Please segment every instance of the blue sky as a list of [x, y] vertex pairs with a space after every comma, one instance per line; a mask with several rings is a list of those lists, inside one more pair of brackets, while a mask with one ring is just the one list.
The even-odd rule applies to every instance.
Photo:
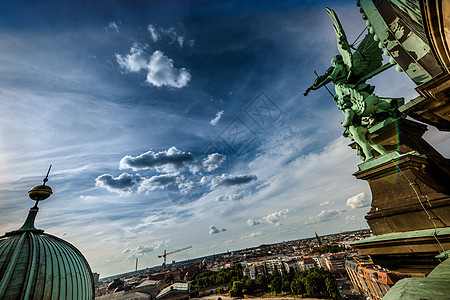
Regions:
[[[0, 6], [0, 151], [0, 233], [17, 229], [22, 223], [31, 204], [26, 191], [41, 182], [49, 165], [53, 164], [49, 182], [55, 194], [41, 204], [36, 226], [75, 244], [84, 254], [95, 271], [105, 276], [133, 270], [136, 256], [142, 268], [162, 264], [157, 254], [187, 246], [193, 247], [169, 258], [179, 260], [269, 243], [306, 237], [368, 227], [363, 217], [368, 211], [371, 198], [368, 184], [351, 176], [360, 160], [341, 135], [343, 117], [326, 90], [313, 91], [307, 98], [301, 94], [315, 79], [314, 70], [320, 73], [326, 70], [337, 50], [331, 21], [325, 11], [326, 5], [336, 10], [351, 41], [366, 27], [354, 1], [41, 1], [1, 1]], [[416, 95], [413, 84], [406, 75], [391, 69], [371, 80], [380, 96], [405, 97], [407, 102]], [[447, 136], [431, 128], [426, 137], [443, 155], [450, 156], [450, 142]]]

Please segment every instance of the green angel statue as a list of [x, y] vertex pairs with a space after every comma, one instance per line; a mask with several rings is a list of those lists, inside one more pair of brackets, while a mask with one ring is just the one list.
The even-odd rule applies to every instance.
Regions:
[[370, 136], [369, 128], [378, 123], [385, 120], [390, 117], [396, 118], [399, 115], [397, 107], [403, 103], [403, 98], [381, 98], [374, 94], [375, 87], [364, 82], [382, 66], [382, 50], [378, 47], [378, 43], [374, 39], [374, 34], [369, 32], [358, 46], [352, 54], [352, 52], [343, 28], [334, 10], [327, 8], [327, 12], [330, 16], [334, 23], [333, 25], [337, 40], [337, 45], [338, 49], [341, 54], [332, 58], [331, 63], [332, 66], [322, 75], [317, 78], [311, 87], [306, 90], [304, 94], [306, 97], [310, 91], [319, 89], [329, 83], [333, 83], [335, 90], [334, 100], [337, 106], [344, 114], [345, 118], [342, 124], [345, 130], [343, 135], [350, 138], [356, 142], [358, 153], [364, 161], [368, 161], [374, 157], [371, 149], [373, 149], [382, 155], [387, 153], [385, 149], [380, 145], [373, 142]]

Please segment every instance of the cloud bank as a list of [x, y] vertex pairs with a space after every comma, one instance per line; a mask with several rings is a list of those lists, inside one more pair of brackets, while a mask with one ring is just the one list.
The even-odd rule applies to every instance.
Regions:
[[259, 232], [255, 232], [245, 236], [241, 236], [240, 239], [245, 239], [254, 238], [262, 235], [264, 233], [261, 231], [257, 231]]
[[309, 225], [316, 224], [332, 220], [337, 218], [341, 213], [341, 211], [337, 210], [322, 210], [318, 215], [309, 217], [309, 219], [305, 221], [305, 224]]
[[131, 169], [134, 171], [149, 169], [154, 169], [159, 172], [177, 172], [187, 168], [195, 168], [198, 166], [198, 162], [192, 153], [179, 150], [175, 147], [171, 147], [169, 150], [157, 152], [148, 151], [135, 157], [128, 155], [122, 158], [119, 165], [120, 169]]
[[287, 214], [288, 216], [289, 210], [287, 209], [283, 210], [282, 210], [275, 212], [274, 212], [263, 217], [259, 220], [249, 219], [247, 220], [247, 224], [250, 226], [254, 226], [259, 225], [264, 223], [271, 224], [272, 224], [276, 226], [282, 225], [278, 221], [282, 218], [286, 218]]
[[124, 193], [129, 192], [143, 179], [138, 175], [133, 175], [126, 173], [122, 173], [119, 177], [114, 177], [109, 174], [104, 174], [97, 177], [95, 181], [96, 186], [102, 187], [107, 189], [108, 191], [115, 192]]
[[353, 209], [366, 207], [370, 205], [370, 203], [368, 199], [366, 199], [366, 197], [365, 193], [360, 193], [352, 197], [347, 200], [347, 206], [351, 207]]
[[169, 185], [176, 181], [177, 177], [167, 174], [163, 174], [165, 175], [159, 175], [143, 180], [140, 185], [138, 189], [139, 192], [147, 191], [153, 191], [157, 189], [163, 189]]
[[219, 177], [217, 177], [212, 180], [212, 186], [215, 187], [227, 187], [243, 185], [257, 180], [257, 177], [254, 175], [238, 175], [236, 176], [223, 174]]

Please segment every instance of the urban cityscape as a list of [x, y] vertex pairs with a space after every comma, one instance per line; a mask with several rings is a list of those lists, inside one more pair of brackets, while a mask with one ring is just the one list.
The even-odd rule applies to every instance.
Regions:
[[73, 300], [294, 300], [298, 299], [409, 300], [450, 299], [450, 1], [433, 0], [251, 1], [156, 0], [140, 1], [114, 0], [21, 1], [5, 0], [0, 2], [0, 156], [0, 300]]
[[[339, 283], [337, 290], [340, 297], [348, 299], [359, 299], [358, 296], [370, 295], [368, 284], [377, 288], [386, 290], [383, 280], [378, 281], [371, 278], [368, 283], [365, 277], [357, 275], [353, 279], [357, 285], [353, 287], [352, 282], [346, 275], [346, 268], [353, 268], [352, 264], [361, 262], [365, 270], [385, 272], [389, 277], [388, 284], [393, 285], [392, 278], [388, 271], [372, 264], [367, 264], [368, 258], [359, 256], [358, 251], [350, 246], [352, 242], [364, 239], [372, 235], [369, 229], [354, 231], [322, 236], [315, 235], [315, 237], [293, 241], [288, 241], [270, 245], [261, 245], [256, 247], [196, 258], [185, 261], [168, 263], [166, 270], [161, 266], [137, 270], [127, 273], [99, 279], [100, 274], [93, 273], [96, 280], [96, 298], [101, 299], [129, 299], [154, 298], [166, 292], [160, 289], [165, 283], [182, 282], [190, 282], [190, 289], [185, 292], [193, 297], [198, 297], [219, 294], [225, 294], [228, 290], [229, 282], [218, 284], [214, 282], [202, 287], [202, 284], [195, 284], [189, 279], [198, 274], [209, 272], [217, 273], [224, 269], [231, 269], [237, 265], [241, 265], [241, 278], [248, 278], [255, 282], [258, 276], [272, 275], [276, 272], [285, 275], [319, 268], [329, 271]], [[291, 284], [288, 291], [282, 292], [291, 295]]]

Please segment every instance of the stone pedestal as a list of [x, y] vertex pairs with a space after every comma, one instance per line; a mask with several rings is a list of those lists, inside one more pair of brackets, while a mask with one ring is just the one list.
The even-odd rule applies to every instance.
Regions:
[[359, 179], [366, 180], [369, 184], [372, 194], [372, 202], [371, 209], [366, 216], [367, 222], [375, 235], [398, 232], [434, 228], [435, 223], [437, 228], [450, 226], [450, 167], [449, 160], [443, 157], [421, 137], [426, 130], [426, 126], [416, 122], [404, 119], [399, 119], [374, 130], [372, 137], [375, 142], [384, 146], [391, 153], [359, 165], [359, 171], [353, 174]]
[[371, 129], [373, 142], [383, 145], [389, 153], [359, 165], [359, 170], [352, 175], [368, 182], [372, 193], [371, 209], [365, 217], [375, 236], [352, 244], [364, 255], [369, 254], [375, 263], [387, 268], [392, 271], [415, 276], [426, 276], [440, 261], [434, 257], [443, 251], [441, 244], [446, 251], [450, 245], [450, 163], [422, 138], [427, 126], [405, 119], [400, 119], [382, 124]]

